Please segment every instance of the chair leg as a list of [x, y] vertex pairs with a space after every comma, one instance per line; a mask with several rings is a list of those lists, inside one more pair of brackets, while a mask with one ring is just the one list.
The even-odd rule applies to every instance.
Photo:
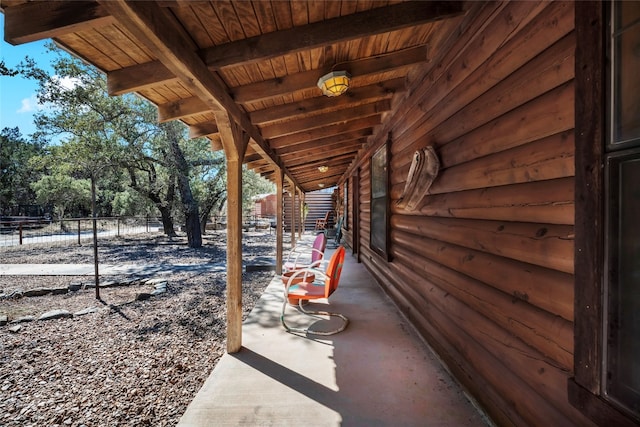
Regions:
[[343, 331], [348, 326], [349, 320], [347, 317], [341, 314], [322, 311], [308, 311], [304, 309], [302, 299], [299, 300], [299, 310], [305, 314], [310, 315], [322, 315], [338, 317], [343, 320], [342, 324], [339, 328], [329, 331], [312, 331], [307, 328], [297, 328], [287, 325], [284, 318], [285, 314], [285, 310], [288, 302], [287, 298], [285, 298], [281, 315], [281, 322], [286, 331], [292, 333], [297, 333], [317, 335], [324, 336], [333, 335]]

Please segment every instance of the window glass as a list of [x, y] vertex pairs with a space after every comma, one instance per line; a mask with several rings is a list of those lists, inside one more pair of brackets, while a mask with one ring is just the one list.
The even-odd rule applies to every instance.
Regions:
[[611, 214], [609, 240], [610, 259], [608, 295], [607, 360], [607, 369], [605, 381], [608, 396], [622, 404], [633, 412], [640, 412], [640, 221], [640, 150], [636, 149], [610, 158], [608, 167], [610, 180], [610, 210]]
[[619, 144], [640, 138], [640, 79], [637, 74], [640, 69], [640, 2], [622, 2], [614, 15], [614, 23], [612, 44], [614, 69], [612, 71], [613, 79], [612, 144]]
[[389, 259], [387, 250], [388, 240], [388, 150], [387, 145], [384, 145], [373, 154], [371, 161], [371, 215], [370, 238], [370, 248], [387, 260]]
[[607, 243], [605, 308], [604, 353], [605, 368], [603, 373], [604, 393], [606, 397], [631, 413], [640, 414], [640, 77], [640, 2], [615, 2], [612, 6], [611, 46], [612, 56], [610, 76], [611, 80], [610, 111], [611, 139], [607, 147], [605, 176], [607, 180], [606, 191], [606, 206], [608, 230], [606, 234]]

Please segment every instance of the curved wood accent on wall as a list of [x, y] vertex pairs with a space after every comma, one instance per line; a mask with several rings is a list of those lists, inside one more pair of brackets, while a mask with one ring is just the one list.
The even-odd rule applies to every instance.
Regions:
[[[360, 259], [450, 368], [499, 425], [589, 425], [589, 421], [568, 403], [566, 383], [573, 373], [574, 293], [574, 102], [574, 65], [575, 59], [574, 4], [566, 2], [511, 2], [474, 5], [456, 35], [431, 48], [436, 57], [417, 74], [411, 76], [406, 98], [392, 110], [356, 165], [360, 173]], [[390, 176], [392, 207], [390, 252], [394, 261], [387, 263], [369, 248], [369, 156], [382, 144], [390, 131], [394, 138], [391, 144]], [[433, 144], [441, 160], [441, 171], [417, 212], [405, 212], [392, 206], [402, 194], [414, 150]]]

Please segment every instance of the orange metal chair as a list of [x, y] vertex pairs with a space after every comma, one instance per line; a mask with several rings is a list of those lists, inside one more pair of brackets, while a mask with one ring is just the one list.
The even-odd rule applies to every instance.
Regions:
[[[343, 246], [339, 246], [332, 256], [325, 273], [318, 269], [308, 268], [297, 270], [283, 277], [283, 283], [286, 277], [284, 296], [284, 301], [281, 316], [281, 321], [284, 327], [288, 332], [303, 333], [307, 333], [317, 335], [332, 335], [343, 331], [347, 326], [349, 322], [348, 318], [341, 314], [334, 313], [323, 311], [308, 311], [303, 308], [303, 302], [315, 299], [329, 298], [337, 289], [344, 261], [345, 254], [345, 250]], [[311, 331], [307, 328], [298, 328], [289, 326], [285, 321], [285, 311], [290, 299], [298, 300], [298, 309], [303, 313], [309, 315], [325, 315], [338, 317], [343, 320], [342, 325], [336, 329], [329, 331]]]
[[318, 233], [311, 248], [298, 246], [294, 247], [289, 253], [284, 263], [284, 271], [290, 271], [302, 268], [315, 268], [319, 267], [323, 259], [325, 250], [327, 243], [327, 236], [323, 233]]

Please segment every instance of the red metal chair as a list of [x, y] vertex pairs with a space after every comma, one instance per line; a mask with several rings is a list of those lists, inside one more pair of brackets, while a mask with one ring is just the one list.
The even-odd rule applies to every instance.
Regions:
[[324, 230], [328, 227], [330, 222], [332, 219], [333, 211], [327, 211], [324, 218], [320, 219], [316, 219], [315, 227], [314, 230], [316, 231], [320, 231]]
[[290, 251], [284, 263], [284, 271], [290, 271], [302, 268], [315, 268], [319, 267], [323, 259], [325, 250], [327, 243], [327, 239], [325, 233], [321, 233], [317, 235], [311, 248], [296, 246]]
[[[308, 311], [303, 308], [303, 302], [315, 299], [329, 298], [337, 289], [344, 261], [345, 253], [344, 247], [339, 246], [332, 256], [325, 273], [318, 269], [308, 268], [302, 269], [283, 275], [283, 283], [286, 279], [284, 295], [284, 301], [281, 316], [281, 321], [284, 327], [288, 332], [303, 333], [307, 333], [317, 335], [332, 335], [343, 331], [347, 326], [349, 322], [348, 318], [341, 314], [322, 311]], [[289, 303], [289, 299], [298, 299], [298, 309], [303, 313], [309, 315], [325, 315], [338, 317], [343, 320], [342, 325], [336, 329], [329, 331], [312, 331], [307, 328], [298, 328], [289, 326], [285, 321], [285, 314], [286, 308]]]

